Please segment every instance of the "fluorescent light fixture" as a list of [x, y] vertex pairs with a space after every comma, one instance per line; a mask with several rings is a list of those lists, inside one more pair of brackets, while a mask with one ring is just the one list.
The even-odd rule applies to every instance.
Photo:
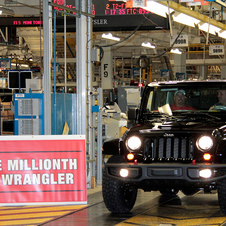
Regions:
[[208, 26], [210, 26], [209, 29], [209, 33], [214, 34], [212, 35], [216, 35], [216, 33], [218, 33], [221, 29], [220, 28], [210, 24], [210, 25], [207, 23], [200, 22], [198, 25], [199, 29], [204, 31], [207, 32], [208, 32]]
[[105, 34], [106, 33], [102, 34], [102, 38], [104, 38], [116, 41], [120, 41], [120, 38], [116, 37], [114, 37], [111, 33]]
[[[157, 2], [153, 1], [147, 1], [147, 6], [145, 7], [141, 7], [144, 9], [158, 15], [166, 18], [167, 17], [166, 14], [168, 14], [169, 11], [167, 6], [165, 6]], [[170, 12], [171, 14], [174, 10], [170, 8]]]
[[1, 14], [8, 15], [14, 15], [15, 14], [13, 10], [9, 8], [1, 6], [0, 7], [0, 14], [3, 15]]
[[182, 54], [182, 52], [178, 49], [171, 49], [171, 51], [169, 52], [176, 54]]
[[153, 44], [152, 46], [150, 42], [143, 42], [141, 45], [141, 46], [149, 48], [155, 48], [155, 46]]
[[[18, 64], [18, 66], [25, 67], [29, 67], [29, 65], [27, 64]], [[16, 63], [11, 63], [12, 66], [16, 66]]]
[[183, 13], [175, 12], [172, 16], [174, 21], [179, 23], [184, 24], [188, 26], [195, 27], [195, 24], [197, 24], [201, 22], [201, 21], [195, 18], [190, 16]]
[[226, 30], [222, 30], [218, 32], [218, 36], [222, 38], [226, 39]]

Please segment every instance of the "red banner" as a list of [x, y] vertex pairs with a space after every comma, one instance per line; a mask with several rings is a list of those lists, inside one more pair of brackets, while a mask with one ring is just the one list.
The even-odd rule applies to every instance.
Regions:
[[54, 203], [62, 202], [73, 204], [87, 204], [86, 169], [86, 157], [85, 140], [84, 136], [76, 135], [69, 135], [67, 136], [8, 136], [0, 137], [0, 204], [5, 204], [9, 203], [13, 204], [17, 204]]

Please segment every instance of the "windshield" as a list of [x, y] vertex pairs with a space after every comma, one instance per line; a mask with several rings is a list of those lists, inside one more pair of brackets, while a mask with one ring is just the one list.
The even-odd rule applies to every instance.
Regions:
[[166, 86], [151, 87], [146, 93], [146, 100], [143, 107], [144, 112], [148, 113], [157, 111], [162, 112], [161, 108], [170, 110], [173, 115], [173, 112], [185, 112], [189, 111], [216, 112], [224, 110], [226, 111], [226, 85], [224, 88], [219, 82], [217, 86], [213, 83], [202, 83], [201, 85], [189, 84], [181, 85], [175, 84], [175, 87], [171, 85], [170, 86]]

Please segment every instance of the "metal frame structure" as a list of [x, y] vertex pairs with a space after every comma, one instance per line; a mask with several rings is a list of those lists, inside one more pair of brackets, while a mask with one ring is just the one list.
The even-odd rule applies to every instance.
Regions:
[[[75, 6], [80, 10], [70, 9], [71, 12], [76, 12], [78, 16], [76, 16], [76, 44], [77, 48], [76, 55], [76, 59], [77, 91], [77, 129], [76, 134], [86, 134], [87, 170], [87, 184], [89, 185], [91, 181], [91, 176], [95, 176], [96, 173], [95, 168], [95, 151], [93, 139], [95, 143], [95, 136], [91, 129], [93, 123], [93, 119], [91, 110], [92, 106], [91, 90], [92, 84], [92, 64], [91, 60], [92, 38], [92, 0], [75, 0]], [[52, 18], [54, 18], [54, 29], [56, 25], [55, 17], [57, 16], [54, 9], [52, 13], [52, 6], [59, 7], [65, 10], [69, 10], [67, 7], [55, 4], [49, 0], [44, 2], [43, 6], [44, 40], [49, 40], [44, 42], [44, 73], [43, 77], [44, 85], [44, 98], [45, 120], [45, 135], [51, 134], [51, 109], [49, 109], [51, 98], [50, 96], [51, 92], [50, 67], [52, 48], [52, 30], [51, 26], [52, 22]], [[97, 169], [98, 167], [97, 178], [98, 184], [100, 184], [102, 179], [102, 156], [101, 152], [102, 140], [102, 134], [98, 140]], [[55, 74], [56, 68], [55, 58], [56, 51], [55, 47], [56, 43], [54, 34], [54, 85], [55, 83]], [[98, 115], [98, 121], [102, 122], [102, 111]], [[102, 125], [98, 125], [98, 133], [102, 133]], [[102, 100], [101, 95], [99, 95], [99, 104]], [[56, 92], [55, 85], [54, 86], [54, 93]], [[69, 14], [67, 13], [62, 11], [63, 14]], [[54, 102], [54, 108], [56, 103]], [[66, 81], [65, 86], [66, 88]]]

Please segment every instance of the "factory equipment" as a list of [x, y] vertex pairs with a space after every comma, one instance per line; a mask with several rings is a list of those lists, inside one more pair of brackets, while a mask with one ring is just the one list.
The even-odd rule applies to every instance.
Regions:
[[14, 134], [17, 135], [44, 135], [44, 116], [43, 97], [44, 97], [42, 93], [16, 93], [14, 97], [15, 114], [14, 117]]

